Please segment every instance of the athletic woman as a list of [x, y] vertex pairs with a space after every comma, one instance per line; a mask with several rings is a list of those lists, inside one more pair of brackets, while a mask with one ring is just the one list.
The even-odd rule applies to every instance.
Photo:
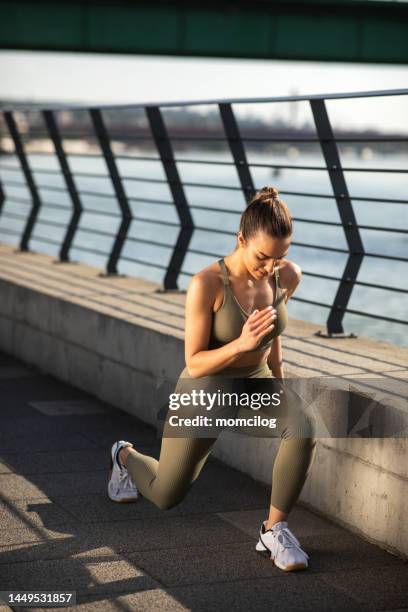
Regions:
[[[275, 187], [263, 187], [250, 201], [241, 216], [236, 248], [232, 253], [203, 269], [192, 277], [186, 297], [185, 340], [185, 366], [177, 382], [176, 391], [182, 390], [186, 380], [204, 378], [209, 388], [217, 378], [269, 378], [284, 379], [281, 336], [288, 319], [286, 305], [300, 281], [301, 271], [298, 265], [286, 259], [292, 236], [292, 216]], [[116, 441], [111, 450], [111, 470], [107, 493], [112, 500], [122, 502], [136, 500], [139, 492], [163, 510], [171, 508], [182, 500], [199, 474], [217, 438], [213, 437], [174, 437], [166, 421], [163, 433], [159, 461], [136, 450], [130, 442]], [[314, 420], [300, 410], [294, 422], [271, 407], [267, 415], [280, 414], [274, 435], [282, 438], [273, 464], [271, 501], [268, 519], [262, 523], [256, 550], [270, 557], [277, 567], [285, 571], [303, 569], [308, 566], [308, 556], [288, 526], [287, 518], [299, 495], [312, 465], [315, 453]], [[238, 415], [250, 412], [248, 408], [239, 408]]]

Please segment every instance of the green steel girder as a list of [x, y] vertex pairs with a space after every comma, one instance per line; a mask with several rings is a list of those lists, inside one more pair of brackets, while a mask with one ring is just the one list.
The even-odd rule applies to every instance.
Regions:
[[58, 0], [51, 2], [44, 0], [0, 1], [0, 48], [38, 50], [237, 58], [386, 63], [403, 64], [408, 62], [408, 3], [365, 0], [253, 0], [186, 2], [174, 0], [149, 2], [126, 0], [111, 1], [105, 0]]

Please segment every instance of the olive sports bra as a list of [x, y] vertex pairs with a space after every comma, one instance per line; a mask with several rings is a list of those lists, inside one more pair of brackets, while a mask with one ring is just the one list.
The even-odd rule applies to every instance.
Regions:
[[[213, 313], [213, 318], [209, 345], [209, 349], [217, 348], [239, 337], [241, 333], [243, 325], [250, 315], [241, 306], [232, 291], [224, 258], [218, 260], [222, 273], [224, 285], [224, 296], [222, 304], [218, 311]], [[277, 268], [275, 268], [275, 299], [273, 305], [276, 310], [277, 317], [274, 321], [274, 328], [267, 334], [263, 338], [260, 344], [254, 349], [248, 352], [258, 351], [266, 348], [270, 346], [274, 338], [280, 335], [286, 326], [288, 321], [288, 315], [284, 297], [279, 282], [279, 273]]]

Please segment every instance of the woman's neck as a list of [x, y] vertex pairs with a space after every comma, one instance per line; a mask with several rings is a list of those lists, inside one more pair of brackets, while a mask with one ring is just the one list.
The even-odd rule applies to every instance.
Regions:
[[248, 271], [243, 260], [241, 253], [238, 248], [225, 258], [226, 264], [231, 274], [244, 284], [249, 287], [255, 286], [259, 284], [264, 284], [256, 280]]

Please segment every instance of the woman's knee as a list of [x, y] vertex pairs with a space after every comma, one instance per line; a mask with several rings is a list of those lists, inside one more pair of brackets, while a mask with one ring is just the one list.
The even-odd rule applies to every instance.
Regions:
[[162, 510], [167, 510], [171, 509], [176, 506], [182, 501], [183, 501], [186, 495], [190, 488], [190, 486], [184, 489], [176, 491], [172, 490], [164, 493], [156, 499], [156, 505]]
[[316, 418], [311, 412], [299, 411], [296, 415], [291, 418], [287, 428], [284, 431], [282, 436], [286, 439], [295, 438], [301, 438], [309, 442], [305, 442], [312, 446], [316, 443], [315, 439], [316, 435]]

